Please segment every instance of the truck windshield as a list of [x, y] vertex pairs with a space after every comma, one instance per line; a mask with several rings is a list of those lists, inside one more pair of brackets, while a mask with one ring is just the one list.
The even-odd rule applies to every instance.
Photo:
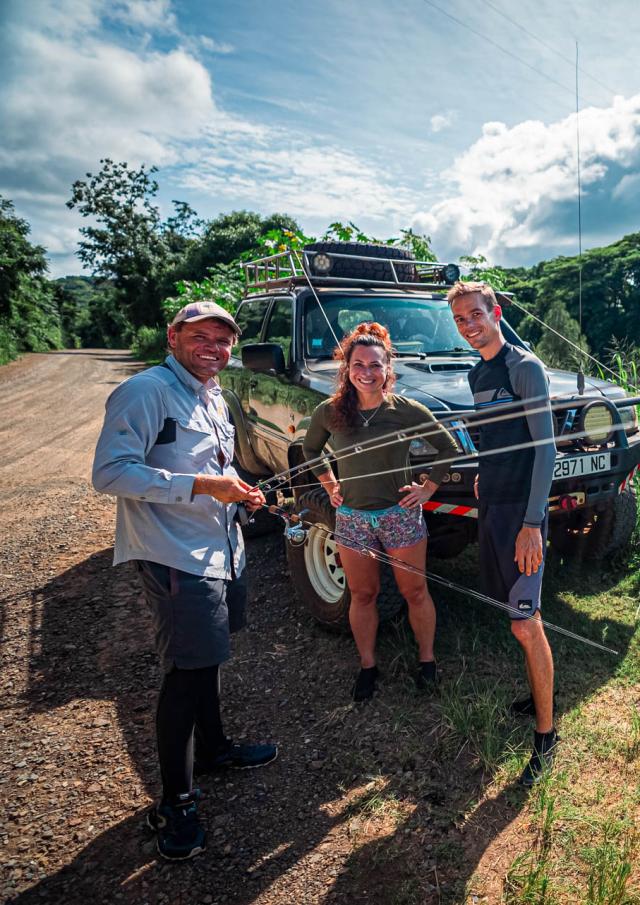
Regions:
[[306, 356], [316, 358], [331, 357], [336, 345], [334, 334], [340, 340], [360, 323], [367, 321], [375, 321], [382, 324], [389, 330], [394, 348], [398, 355], [414, 355], [418, 357], [439, 354], [477, 354], [459, 334], [453, 320], [446, 300], [421, 297], [402, 297], [331, 295], [322, 295], [321, 299], [326, 318], [312, 296], [307, 297], [305, 305], [304, 331]]

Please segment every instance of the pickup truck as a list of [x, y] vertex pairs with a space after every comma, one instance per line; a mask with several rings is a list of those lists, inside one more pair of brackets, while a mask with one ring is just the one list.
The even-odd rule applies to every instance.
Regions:
[[[379, 321], [389, 329], [395, 349], [396, 392], [423, 403], [449, 427], [462, 454], [432, 500], [425, 507], [432, 556], [454, 557], [477, 538], [477, 506], [473, 489], [476, 468], [477, 419], [466, 375], [479, 356], [459, 335], [446, 302], [446, 291], [459, 275], [458, 266], [416, 261], [406, 249], [358, 243], [324, 242], [307, 246], [301, 256], [287, 251], [244, 264], [247, 290], [235, 316], [243, 332], [228, 368], [221, 375], [224, 395], [236, 429], [236, 459], [239, 472], [250, 482], [265, 481], [303, 463], [302, 442], [314, 407], [333, 392], [337, 365], [332, 356], [337, 340], [362, 321]], [[579, 392], [576, 373], [547, 368], [556, 430], [557, 458], [550, 498], [550, 545], [565, 556], [582, 556], [592, 560], [608, 557], [628, 544], [636, 524], [636, 493], [633, 479], [640, 462], [640, 436], [635, 402], [615, 383], [587, 376], [583, 393]], [[343, 625], [348, 611], [349, 595], [333, 536], [334, 511], [311, 471], [299, 471], [277, 491], [277, 502], [299, 512], [307, 510], [306, 520], [330, 530], [309, 529], [304, 545], [287, 545], [289, 565], [297, 593], [319, 622]], [[417, 439], [411, 445], [411, 464], [416, 481], [425, 477], [435, 452], [425, 440]], [[378, 604], [383, 620], [402, 606], [390, 574], [385, 575]], [[508, 315], [501, 322], [507, 341], [527, 348], [508, 321], [509, 296], [499, 294]]]

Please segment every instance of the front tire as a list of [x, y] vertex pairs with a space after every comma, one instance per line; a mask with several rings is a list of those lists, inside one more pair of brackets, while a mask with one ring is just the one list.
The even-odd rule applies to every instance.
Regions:
[[579, 523], [564, 520], [550, 527], [549, 536], [552, 548], [567, 557], [600, 560], [613, 555], [626, 549], [630, 542], [637, 522], [637, 504], [636, 491], [634, 485], [630, 485], [610, 502], [606, 510], [602, 513], [588, 512], [581, 515], [583, 521]]
[[[297, 546], [287, 543], [287, 557], [292, 580], [298, 598], [317, 621], [330, 627], [343, 630], [348, 628], [348, 617], [350, 602], [350, 594], [340, 561], [336, 542], [333, 533], [335, 526], [335, 510], [331, 505], [327, 495], [321, 487], [304, 493], [299, 499], [296, 508], [297, 512], [307, 511], [303, 517], [305, 525], [310, 524], [305, 544]], [[402, 610], [404, 601], [397, 589], [392, 570], [384, 564], [381, 568], [381, 588], [377, 600], [380, 622], [388, 621]]]

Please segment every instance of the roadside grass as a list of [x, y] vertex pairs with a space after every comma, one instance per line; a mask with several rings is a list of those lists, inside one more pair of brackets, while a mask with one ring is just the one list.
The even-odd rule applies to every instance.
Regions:
[[[508, 710], [512, 700], [528, 692], [521, 654], [503, 613], [453, 593], [432, 589], [438, 608], [437, 657], [442, 680], [437, 696], [427, 699], [415, 691], [416, 649], [409, 626], [403, 621], [387, 627], [380, 637], [380, 661], [391, 686], [384, 704], [404, 758], [420, 763], [421, 751], [448, 765], [443, 772], [445, 785], [438, 796], [436, 779], [416, 771], [408, 784], [396, 784], [396, 798], [408, 797], [419, 803], [411, 824], [431, 820], [430, 830], [447, 827], [446, 838], [435, 842], [431, 851], [438, 873], [447, 878], [434, 903], [501, 902], [507, 905], [640, 905], [639, 835], [640, 801], [640, 546], [637, 532], [631, 552], [602, 563], [574, 563], [550, 552], [544, 582], [543, 611], [545, 620], [617, 649], [615, 656], [548, 630], [556, 667], [557, 724], [561, 738], [554, 769], [528, 794], [515, 783], [531, 751], [533, 722], [514, 719]], [[454, 561], [429, 563], [430, 569], [470, 588], [477, 585], [477, 555], [473, 548]], [[485, 847], [474, 863], [467, 863], [462, 841], [466, 831], [482, 834], [482, 814], [503, 808], [508, 816], [496, 834], [487, 825]], [[388, 786], [380, 802], [375, 794], [361, 803], [361, 808], [389, 808], [394, 799]], [[495, 858], [500, 857], [501, 877], [498, 890], [495, 876]]]

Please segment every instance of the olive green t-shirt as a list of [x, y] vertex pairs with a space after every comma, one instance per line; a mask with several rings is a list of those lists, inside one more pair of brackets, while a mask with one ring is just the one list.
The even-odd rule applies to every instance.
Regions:
[[[409, 462], [409, 452], [412, 436], [401, 438], [380, 448], [340, 456], [340, 451], [357, 444], [420, 426], [430, 432], [425, 438], [438, 452], [431, 469], [430, 479], [438, 485], [450, 466], [450, 462], [457, 454], [457, 447], [449, 432], [436, 420], [428, 408], [417, 402], [398, 395], [388, 394], [376, 414], [373, 409], [362, 411], [363, 416], [372, 418], [368, 427], [363, 422], [348, 430], [334, 427], [332, 416], [333, 405], [330, 400], [323, 401], [313, 413], [303, 446], [303, 451], [307, 461], [321, 456], [326, 443], [331, 437], [331, 450], [337, 459], [344, 505], [354, 509], [371, 510], [388, 508], [397, 504], [402, 497], [399, 489], [412, 481], [412, 474]], [[329, 459], [312, 468], [314, 474], [319, 475], [328, 471]]]

